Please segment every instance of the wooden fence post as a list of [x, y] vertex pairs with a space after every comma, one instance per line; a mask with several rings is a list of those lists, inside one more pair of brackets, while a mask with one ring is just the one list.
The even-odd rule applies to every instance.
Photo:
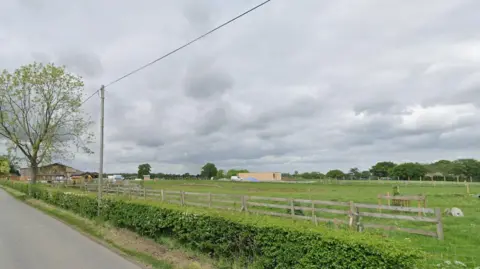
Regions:
[[184, 191], [180, 191], [180, 198], [181, 202], [180, 200], [182, 206], [186, 205], [185, 204], [185, 196]]
[[146, 195], [147, 197], [146, 193], [147, 195], [146, 188], [144, 185], [143, 192], [144, 199], [146, 199]]
[[294, 199], [291, 199], [290, 202], [291, 212], [292, 218], [295, 214], [294, 207]]
[[421, 216], [422, 215], [421, 206], [421, 202], [422, 204], [424, 203], [420, 200], [418, 200], [417, 203], [417, 208], [419, 209], [418, 216]]
[[209, 203], [208, 204], [209, 208], [213, 207], [212, 206], [212, 196], [210, 192], [208, 194]]
[[457, 176], [457, 185], [459, 182], [459, 176]]
[[161, 201], [164, 202], [165, 200], [164, 195], [164, 191], [165, 190], [161, 189]]
[[362, 232], [363, 230], [363, 228], [360, 222], [360, 214], [359, 209], [357, 206], [356, 208], [355, 221], [356, 229], [358, 232]]
[[353, 228], [354, 220], [355, 209], [353, 201], [351, 201], [349, 202], [350, 206], [349, 226]]
[[312, 210], [312, 220], [315, 225], [318, 225], [315, 211], [315, 202], [314, 204], [313, 199], [311, 204]]
[[444, 240], [443, 226], [442, 219], [442, 214], [440, 208], [435, 208], [435, 213], [437, 220], [436, 229], [437, 227], [437, 238], [440, 240]]
[[466, 180], [465, 182], [467, 194], [470, 194], [470, 191], [469, 184]]
[[243, 211], [248, 212], [247, 204], [246, 201], [247, 197], [245, 196], [240, 197], [242, 198], [242, 207], [240, 211]]

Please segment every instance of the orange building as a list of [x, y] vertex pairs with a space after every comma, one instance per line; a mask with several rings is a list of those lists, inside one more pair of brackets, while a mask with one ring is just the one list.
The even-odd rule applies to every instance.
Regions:
[[238, 176], [243, 179], [250, 178], [254, 178], [260, 181], [278, 181], [282, 180], [282, 177], [280, 172], [250, 172], [248, 173], [239, 173]]

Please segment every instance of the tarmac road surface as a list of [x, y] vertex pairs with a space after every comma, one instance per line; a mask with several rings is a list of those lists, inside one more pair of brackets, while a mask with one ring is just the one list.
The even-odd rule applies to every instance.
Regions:
[[106, 248], [98, 244], [57, 220], [15, 199], [0, 188], [0, 269], [141, 269], [141, 268]]

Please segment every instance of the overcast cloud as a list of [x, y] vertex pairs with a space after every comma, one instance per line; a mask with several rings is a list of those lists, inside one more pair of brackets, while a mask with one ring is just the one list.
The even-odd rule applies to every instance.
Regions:
[[[245, 168], [256, 171], [326, 171], [336, 168], [345, 170], [354, 166], [364, 169], [381, 160], [426, 162], [463, 157], [480, 158], [480, 36], [479, 0], [356, 0], [306, 0], [302, 1], [274, 0], [265, 6], [192, 46], [108, 88], [106, 93], [105, 164], [107, 172], [135, 172], [139, 163], [149, 162], [156, 172], [197, 173], [206, 161], [215, 162], [219, 168]], [[86, 95], [95, 92], [99, 87], [171, 50], [260, 2], [260, 0], [237, 1], [91, 0], [76, 1], [52, 0], [2, 0], [0, 11], [0, 69], [13, 69], [33, 61], [52, 62], [63, 65], [84, 78]], [[79, 169], [97, 170], [99, 155], [88, 156], [77, 154], [75, 160], [66, 162]], [[99, 98], [95, 97], [85, 104], [85, 109], [97, 123], [99, 116]], [[98, 153], [98, 143], [91, 148]], [[98, 133], [98, 123], [93, 128]]]

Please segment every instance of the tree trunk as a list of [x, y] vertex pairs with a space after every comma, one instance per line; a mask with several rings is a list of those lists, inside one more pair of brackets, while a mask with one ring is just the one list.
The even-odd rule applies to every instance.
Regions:
[[38, 164], [35, 162], [31, 162], [32, 175], [31, 179], [31, 183], [34, 184], [35, 184], [37, 180], [38, 168]]

